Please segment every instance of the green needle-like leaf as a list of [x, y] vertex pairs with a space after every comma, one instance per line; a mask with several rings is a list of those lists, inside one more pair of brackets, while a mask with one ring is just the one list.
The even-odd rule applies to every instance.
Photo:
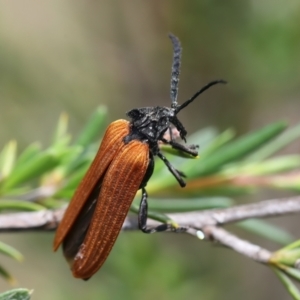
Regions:
[[298, 124], [298, 125], [285, 131], [284, 133], [255, 152], [253, 154], [249, 155], [246, 161], [260, 161], [269, 157], [280, 150], [288, 145], [295, 140], [300, 137], [300, 124]]
[[12, 200], [0, 199], [0, 211], [4, 210], [17, 211], [37, 211], [45, 209], [45, 207], [39, 204], [32, 202], [25, 201], [19, 200]]
[[0, 242], [0, 253], [8, 256], [18, 261], [22, 261], [23, 260], [23, 256], [22, 255], [19, 251], [12, 247], [2, 242]]
[[83, 129], [75, 143], [76, 145], [80, 145], [84, 147], [88, 146], [90, 143], [101, 136], [104, 130], [104, 125], [106, 121], [107, 109], [105, 106], [101, 106], [96, 109], [96, 110], [92, 115]]
[[64, 140], [67, 135], [68, 137], [68, 131], [67, 133], [68, 125], [68, 115], [64, 113], [62, 113], [59, 119], [57, 127], [55, 133], [54, 132], [53, 144], [60, 143], [61, 143], [61, 140]]
[[149, 199], [149, 209], [154, 211], [161, 212], [167, 212], [171, 213], [176, 212], [184, 212], [202, 210], [208, 209], [228, 207], [232, 205], [233, 201], [229, 198], [221, 197], [213, 197], [209, 198], [198, 198], [176, 199]]
[[29, 162], [32, 158], [33, 159], [40, 154], [41, 150], [41, 145], [38, 143], [34, 143], [30, 145], [21, 153], [16, 162], [16, 167], [18, 168], [22, 168], [24, 163], [25, 164]]
[[54, 195], [59, 198], [61, 197], [64, 198], [70, 198], [73, 194], [78, 185], [85, 174], [87, 169], [87, 166], [85, 166], [83, 167], [71, 176], [64, 186]]
[[300, 270], [296, 269], [292, 267], [287, 266], [282, 264], [275, 265], [278, 267], [282, 270], [287, 274], [293, 278], [300, 282]]
[[220, 174], [230, 176], [245, 175], [250, 176], [248, 175], [254, 176], [272, 174], [280, 173], [282, 172], [296, 169], [300, 167], [300, 155], [287, 155], [289, 156], [276, 157], [272, 158], [265, 161], [257, 162], [247, 162], [243, 161], [239, 163], [233, 163], [232, 165], [224, 167], [224, 171], [221, 171]]
[[277, 275], [283, 284], [286, 288], [290, 295], [296, 300], [300, 300], [300, 295], [299, 291], [295, 285], [287, 275], [282, 271], [274, 267], [273, 266], [273, 270]]
[[275, 137], [283, 131], [286, 127], [285, 123], [281, 122], [269, 125], [255, 132], [246, 135], [236, 140], [229, 144], [225, 145], [214, 152], [209, 156], [201, 160], [201, 156], [199, 160], [199, 165], [196, 167], [189, 162], [189, 169], [192, 177], [198, 176], [202, 176], [213, 173], [220, 169], [223, 165], [231, 162], [240, 159], [250, 153], [254, 150], [260, 147], [271, 139]]
[[[14, 283], [15, 285], [15, 280], [5, 268], [0, 265], [0, 276], [1, 276], [8, 282], [13, 285]], [[0, 300], [6, 300], [11, 298], [5, 298], [4, 296], [5, 292], [4, 294], [0, 294]], [[12, 299], [14, 299], [13, 297]]]
[[27, 289], [19, 288], [18, 289], [14, 289], [1, 294], [0, 295], [0, 300], [30, 300], [31, 296], [31, 295], [33, 291]]
[[296, 241], [295, 241], [292, 243], [291, 243], [280, 250], [289, 250], [297, 248], [300, 248], [300, 239]]
[[14, 169], [10, 176], [5, 179], [2, 184], [0, 189], [2, 192], [29, 181], [42, 175], [49, 171], [59, 164], [60, 161], [56, 154], [45, 152], [28, 161], [28, 163]]
[[95, 155], [94, 147], [91, 147], [84, 149], [77, 148], [82, 146], [74, 146], [73, 148], [74, 148], [76, 147], [77, 153], [76, 155], [75, 150], [72, 156], [70, 156], [68, 161], [65, 161], [64, 172], [66, 177], [71, 176], [75, 173], [82, 170], [83, 169], [87, 170], [87, 169]]
[[295, 249], [284, 250], [280, 250], [274, 253], [271, 259], [272, 262], [278, 263], [291, 266], [294, 266], [296, 262], [300, 260], [300, 248], [293, 248]]
[[10, 141], [3, 149], [0, 154], [0, 174], [1, 176], [0, 181], [2, 177], [3, 178], [7, 177], [11, 172], [14, 166], [16, 158], [17, 145], [16, 141], [12, 140], [14, 141]]
[[201, 146], [201, 150], [200, 148], [201, 155], [200, 153], [201, 158], [204, 158], [206, 156], [210, 155], [222, 146], [229, 142], [231, 140], [232, 140], [235, 135], [235, 131], [232, 129], [228, 129], [212, 140], [210, 144], [203, 150]]
[[202, 149], [204, 149], [210, 145], [213, 140], [217, 138], [219, 134], [217, 129], [213, 127], [208, 127], [201, 129], [193, 133], [187, 137], [187, 144], [191, 144], [200, 145], [198, 146]]
[[293, 267], [300, 259], [300, 240], [296, 240], [298, 241], [293, 242], [273, 253], [272, 257], [271, 257], [270, 261], [275, 264], [282, 264], [286, 266], [288, 265]]
[[291, 242], [294, 238], [289, 233], [275, 225], [271, 224], [266, 221], [262, 220], [252, 219], [254, 220], [246, 220], [238, 223], [235, 225], [264, 238], [266, 238], [277, 243], [285, 245]]

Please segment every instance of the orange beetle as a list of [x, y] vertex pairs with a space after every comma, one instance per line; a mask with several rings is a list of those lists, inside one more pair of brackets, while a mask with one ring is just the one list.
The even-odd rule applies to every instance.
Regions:
[[[219, 83], [226, 83], [222, 80], [213, 81], [202, 88], [192, 97], [181, 105], [177, 103], [178, 84], [181, 55], [181, 47], [178, 38], [171, 34], [169, 35], [174, 48], [171, 82], [171, 107], [148, 107], [130, 110], [127, 114], [132, 121], [118, 120], [110, 124], [107, 129], [97, 154], [86, 174], [76, 190], [74, 195], [57, 230], [54, 242], [55, 252], [62, 243], [64, 255], [71, 266], [74, 277], [87, 280], [103, 265], [113, 246], [120, 231], [131, 204], [138, 190], [142, 188], [142, 196], [138, 218], [139, 227], [143, 232], [148, 233], [170, 229], [176, 230], [170, 224], [165, 224], [156, 228], [147, 228], [147, 195], [145, 187], [153, 172], [155, 155], [162, 159], [181, 187], [185, 187], [184, 173], [175, 169], [160, 151], [158, 141], [171, 145], [174, 148], [194, 156], [198, 156], [197, 145], [185, 146], [174, 141], [172, 135], [172, 125], [177, 129], [182, 140], [186, 141], [185, 137], [187, 133], [184, 127], [177, 117], [179, 112], [199, 96], [203, 92], [212, 86]], [[168, 130], [170, 134], [170, 140], [165, 139], [164, 135]]]

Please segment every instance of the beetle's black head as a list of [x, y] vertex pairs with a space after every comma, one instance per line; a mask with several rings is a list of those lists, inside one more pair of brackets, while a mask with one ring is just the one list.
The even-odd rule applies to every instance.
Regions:
[[158, 141], [163, 139], [163, 136], [166, 131], [173, 126], [179, 131], [181, 137], [184, 141], [187, 133], [184, 127], [177, 117], [177, 114], [184, 108], [196, 99], [199, 95], [212, 86], [219, 83], [227, 83], [222, 80], [218, 80], [211, 82], [198, 91], [196, 94], [182, 104], [180, 106], [177, 101], [178, 88], [182, 49], [178, 38], [171, 34], [169, 36], [173, 45], [173, 60], [171, 78], [171, 107], [149, 107], [133, 109], [126, 114], [131, 118], [131, 132], [129, 137], [126, 137], [125, 141], [127, 142], [133, 139], [145, 140], [152, 144], [157, 144]]
[[126, 113], [131, 118], [131, 122], [132, 130], [140, 133], [142, 139], [146, 139], [152, 143], [154, 143], [162, 139], [165, 132], [174, 122], [177, 118], [175, 114], [174, 109], [166, 107], [147, 107], [141, 108], [134, 109]]

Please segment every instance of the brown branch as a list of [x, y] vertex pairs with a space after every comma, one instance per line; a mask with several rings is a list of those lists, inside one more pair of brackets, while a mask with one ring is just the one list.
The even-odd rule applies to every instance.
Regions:
[[249, 204], [241, 205], [223, 209], [217, 209], [193, 212], [168, 214], [169, 217], [182, 226], [190, 226], [200, 229], [208, 225], [221, 225], [253, 218], [262, 218], [280, 216], [289, 214], [300, 213], [300, 197], [291, 197], [293, 198], [267, 200]]
[[[268, 263], [272, 253], [265, 249], [240, 238], [218, 226], [251, 218], [272, 217], [300, 212], [300, 196], [287, 199], [277, 199], [264, 201], [222, 209], [218, 209], [194, 212], [167, 214], [172, 220], [181, 226], [188, 227], [187, 233], [192, 235], [200, 239], [204, 239], [216, 241], [222, 245], [230, 248], [235, 251], [256, 261], [264, 264]], [[49, 210], [34, 212], [29, 212], [5, 214], [0, 215], [0, 232], [27, 231], [38, 231], [55, 230], [63, 216], [65, 208], [55, 210]], [[138, 230], [137, 216], [128, 216], [123, 225], [123, 230]], [[148, 226], [156, 226], [159, 224], [157, 221], [149, 219]]]
[[[292, 197], [294, 198], [268, 200], [250, 204], [241, 205], [223, 209], [217, 209], [183, 213], [177, 213], [167, 214], [173, 221], [182, 226], [187, 226], [201, 230], [203, 227], [210, 225], [223, 225], [229, 223], [236, 222], [251, 218], [264, 218], [285, 215], [300, 212], [300, 197]], [[4, 214], [0, 215], [0, 232], [22, 231], [43, 230], [54, 230], [60, 221], [64, 212], [64, 208], [56, 210], [49, 210], [34, 212], [28, 212]], [[137, 218], [128, 216], [123, 225], [124, 230], [138, 230]], [[148, 226], [156, 226], [159, 222], [149, 219], [148, 222]]]
[[62, 218], [66, 208], [55, 210], [43, 210], [35, 212], [24, 212], [18, 213], [0, 214], [0, 232], [28, 231], [38, 231], [51, 230], [55, 230]]
[[221, 244], [230, 248], [237, 252], [254, 260], [261, 263], [267, 264], [272, 256], [271, 252], [259, 246], [242, 239], [230, 233], [224, 229], [216, 226], [206, 226], [203, 230], [204, 234], [209, 238], [220, 243]]

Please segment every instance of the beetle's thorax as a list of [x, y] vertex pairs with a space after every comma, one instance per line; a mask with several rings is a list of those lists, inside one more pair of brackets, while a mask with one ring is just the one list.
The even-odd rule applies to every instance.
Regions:
[[126, 113], [131, 119], [130, 125], [131, 129], [130, 135], [125, 138], [125, 142], [128, 142], [133, 139], [138, 139], [153, 144], [153, 143], [157, 144], [157, 141], [162, 139], [164, 134], [171, 124], [173, 124], [175, 119], [178, 120], [174, 112], [174, 109], [166, 107], [145, 107], [132, 110]]

